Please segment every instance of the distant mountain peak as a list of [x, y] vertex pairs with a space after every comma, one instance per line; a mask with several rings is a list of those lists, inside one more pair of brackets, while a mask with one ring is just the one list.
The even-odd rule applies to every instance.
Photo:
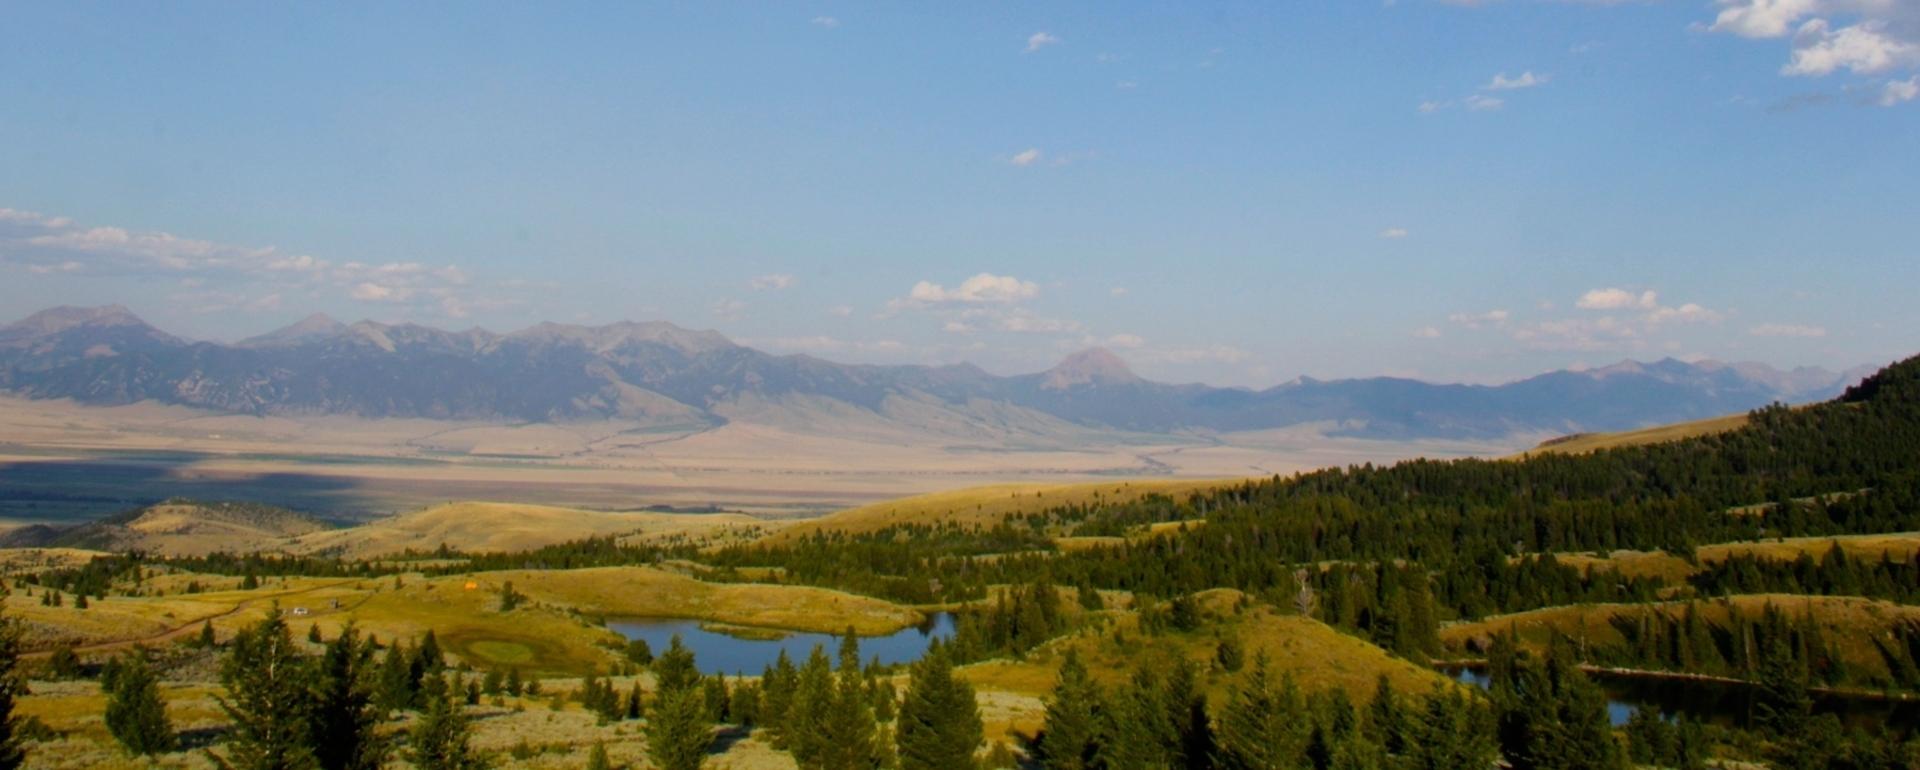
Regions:
[[598, 326], [586, 326], [544, 322], [508, 336], [527, 340], [554, 342], [565, 341], [604, 353], [635, 341], [662, 344], [689, 354], [696, 354], [736, 347], [730, 339], [714, 330], [690, 330], [665, 321], [623, 321]]
[[237, 344], [242, 347], [263, 347], [293, 345], [315, 340], [334, 337], [346, 331], [348, 327], [324, 313], [314, 313], [299, 321], [277, 330], [243, 340]]
[[5, 328], [10, 331], [21, 331], [39, 334], [51, 334], [73, 328], [87, 326], [146, 326], [145, 322], [122, 305], [113, 304], [97, 307], [59, 306], [35, 313]]
[[1043, 387], [1052, 390], [1063, 390], [1079, 386], [1133, 382], [1141, 381], [1120, 357], [1105, 348], [1093, 347], [1070, 355], [1044, 374]]
[[[24, 319], [0, 328], [0, 345], [14, 346], [33, 345], [74, 335], [87, 335], [99, 337], [100, 333], [123, 337], [129, 334], [163, 344], [182, 344], [181, 340], [165, 333], [150, 325], [123, 306], [116, 304], [96, 307], [59, 306], [38, 312]], [[111, 354], [113, 346], [100, 345], [91, 349], [97, 354]]]

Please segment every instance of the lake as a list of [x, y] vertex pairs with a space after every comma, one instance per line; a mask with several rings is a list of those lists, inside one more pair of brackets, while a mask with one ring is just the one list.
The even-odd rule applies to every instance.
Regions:
[[[778, 639], [747, 638], [705, 628], [700, 621], [662, 618], [608, 619], [606, 627], [628, 638], [646, 641], [656, 656], [667, 649], [673, 636], [679, 635], [684, 646], [695, 652], [697, 668], [704, 673], [759, 675], [784, 650], [796, 666], [805, 661], [816, 645], [824, 645], [830, 657], [838, 653], [839, 637], [828, 634], [784, 631], [777, 629], [750, 629], [755, 633], [782, 634]], [[934, 639], [949, 639], [954, 633], [954, 620], [950, 613], [935, 613], [921, 626], [909, 627], [888, 635], [859, 638], [862, 663], [877, 657], [883, 664], [910, 663], [922, 657]]]
[[[1669, 716], [1681, 714], [1715, 723], [1741, 725], [1747, 722], [1753, 689], [1751, 685], [1599, 672], [1589, 672], [1589, 677], [1599, 684], [1607, 696], [1609, 717], [1614, 726], [1622, 725], [1638, 710], [1649, 707]], [[1849, 725], [1910, 731], [1920, 726], [1920, 702], [1817, 693], [1813, 697], [1815, 714], [1834, 713]], [[1484, 688], [1490, 684], [1485, 669], [1450, 668], [1449, 672], [1459, 681]]]

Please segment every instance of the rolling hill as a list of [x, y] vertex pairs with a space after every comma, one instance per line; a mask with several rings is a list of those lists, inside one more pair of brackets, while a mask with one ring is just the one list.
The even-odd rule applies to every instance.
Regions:
[[165, 555], [194, 556], [223, 551], [233, 553], [282, 550], [295, 538], [333, 530], [333, 524], [297, 512], [261, 504], [228, 502], [205, 502], [171, 499], [72, 527], [29, 525], [0, 534], [0, 548], [72, 548], [99, 551], [138, 551]]

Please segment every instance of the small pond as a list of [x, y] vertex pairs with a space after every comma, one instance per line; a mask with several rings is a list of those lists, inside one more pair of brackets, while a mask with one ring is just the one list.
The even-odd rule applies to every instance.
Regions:
[[[680, 635], [683, 645], [695, 652], [697, 668], [704, 673], [757, 675], [776, 660], [783, 649], [797, 666], [806, 659], [816, 645], [824, 645], [829, 656], [837, 654], [839, 639], [835, 635], [754, 628], [744, 630], [744, 635], [734, 635], [718, 629], [704, 628], [701, 621], [657, 618], [608, 619], [606, 627], [629, 639], [645, 640], [656, 656], [667, 649], [673, 636]], [[863, 663], [877, 657], [884, 664], [911, 663], [923, 656], [933, 640], [950, 638], [954, 632], [954, 619], [949, 613], [934, 613], [920, 626], [906, 628], [888, 635], [859, 638]]]
[[[1652, 708], [1667, 716], [1682, 714], [1716, 723], [1738, 725], [1747, 723], [1754, 687], [1747, 685], [1723, 682], [1688, 680], [1664, 677], [1594, 672], [1589, 675], [1607, 694], [1609, 718], [1615, 726], [1623, 724], [1639, 709]], [[1834, 713], [1849, 725], [1907, 731], [1920, 727], [1920, 701], [1827, 694], [1814, 694], [1815, 714]], [[1488, 672], [1478, 668], [1449, 668], [1449, 673], [1462, 682], [1484, 688], [1489, 685]]]

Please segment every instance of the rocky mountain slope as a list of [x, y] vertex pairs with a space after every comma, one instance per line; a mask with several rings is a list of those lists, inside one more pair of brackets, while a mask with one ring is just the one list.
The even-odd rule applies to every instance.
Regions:
[[546, 323], [505, 335], [478, 329], [455, 332], [411, 324], [340, 323], [319, 314], [280, 330], [230, 345], [186, 340], [161, 332], [119, 306], [49, 309], [0, 329], [0, 392], [105, 405], [149, 400], [247, 414], [348, 414], [357, 416], [545, 422], [617, 418], [677, 426], [713, 425], [748, 416], [827, 429], [838, 414], [859, 414], [950, 433], [969, 424], [1028, 424], [1152, 433], [1259, 430], [1322, 422], [1339, 434], [1384, 438], [1485, 438], [1518, 434], [1621, 430], [1743, 411], [1775, 401], [1800, 402], [1830, 398], [1863, 373], [1802, 368], [1783, 372], [1761, 364], [1677, 361], [1631, 362], [1589, 371], [1558, 371], [1499, 386], [1451, 385], [1396, 378], [1301, 380], [1262, 390], [1158, 383], [1138, 377], [1113, 353], [1097, 349], [1078, 353], [1046, 372], [1000, 378], [968, 364], [932, 367], [848, 365], [803, 355], [776, 356], [734, 343], [716, 332], [687, 330], [662, 321], [589, 327]]

